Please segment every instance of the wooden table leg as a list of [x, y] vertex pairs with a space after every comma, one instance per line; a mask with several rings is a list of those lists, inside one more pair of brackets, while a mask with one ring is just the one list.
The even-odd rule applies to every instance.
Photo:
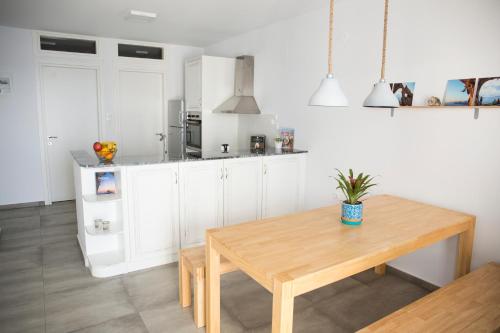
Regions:
[[206, 332], [211, 333], [220, 333], [220, 255], [213, 246], [210, 234], [207, 233], [206, 240], [206, 314]]
[[385, 275], [386, 271], [386, 264], [384, 263], [374, 267], [374, 270], [376, 274], [381, 275]]
[[292, 333], [293, 323], [293, 311], [294, 305], [293, 282], [291, 281], [282, 282], [275, 278], [273, 289], [273, 300], [272, 323], [272, 333]]
[[190, 274], [185, 264], [184, 264], [182, 256], [179, 250], [179, 259], [178, 263], [179, 277], [179, 299], [181, 307], [187, 307], [191, 305], [191, 293], [190, 278]]
[[458, 278], [470, 272], [470, 268], [472, 255], [472, 250], [473, 246], [475, 225], [475, 219], [471, 224], [470, 228], [458, 235], [458, 247], [456, 263], [455, 278]]

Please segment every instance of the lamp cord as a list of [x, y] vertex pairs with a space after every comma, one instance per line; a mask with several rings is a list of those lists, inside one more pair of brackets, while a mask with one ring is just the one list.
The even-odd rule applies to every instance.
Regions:
[[332, 58], [333, 54], [332, 52], [333, 34], [333, 25], [334, 5], [334, 0], [330, 0], [330, 4], [329, 23], [329, 33], [328, 54], [328, 73], [331, 74], [333, 73], [333, 62]]
[[387, 32], [388, 14], [388, 10], [389, 0], [385, 0], [384, 21], [383, 42], [382, 55], [381, 76], [381, 80], [385, 80], [385, 70], [386, 56], [387, 36]]

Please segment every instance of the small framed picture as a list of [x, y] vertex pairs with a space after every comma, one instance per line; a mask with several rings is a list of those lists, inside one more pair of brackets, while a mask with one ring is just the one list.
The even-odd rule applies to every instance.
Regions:
[[0, 73], [0, 95], [4, 95], [12, 93], [12, 88], [13, 90], [12, 83], [12, 75], [3, 73]]
[[115, 177], [115, 176], [114, 172], [97, 172], [95, 173], [96, 181], [96, 195], [111, 194], [116, 194], [117, 192]]
[[476, 78], [469, 78], [467, 79], [461, 79], [449, 80], [447, 83], [444, 99], [444, 106], [472, 106], [474, 102], [474, 91], [476, 83]]
[[412, 106], [413, 99], [415, 88], [415, 82], [404, 82], [402, 83], [391, 83], [390, 85], [392, 90], [394, 94], [398, 100], [400, 106]]
[[479, 78], [477, 84], [475, 104], [477, 106], [496, 106], [500, 105], [500, 77], [491, 77], [487, 78]]
[[280, 136], [282, 140], [282, 149], [285, 150], [292, 151], [294, 146], [294, 131], [296, 131], [292, 128], [281, 128], [280, 131]]

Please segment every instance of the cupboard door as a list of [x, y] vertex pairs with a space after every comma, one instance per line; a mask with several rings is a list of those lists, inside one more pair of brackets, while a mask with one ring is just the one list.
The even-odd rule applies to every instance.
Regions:
[[129, 189], [128, 197], [130, 238], [131, 242], [131, 259], [135, 259], [158, 255], [167, 255], [177, 252], [179, 231], [178, 196], [178, 163], [171, 164], [131, 167], [127, 170]]
[[296, 154], [298, 155], [280, 156], [271, 156], [263, 158], [263, 198], [262, 217], [266, 218], [298, 212], [303, 209], [304, 193], [305, 167], [305, 154]]
[[181, 247], [187, 247], [205, 243], [205, 231], [208, 229], [222, 226], [223, 188], [223, 163], [221, 159], [215, 161], [206, 161], [184, 162], [179, 164], [180, 179], [179, 179], [181, 235]]
[[262, 190], [262, 158], [251, 157], [253, 158], [229, 159], [224, 161], [224, 225], [232, 225], [247, 221], [257, 220], [261, 218]]
[[199, 58], [194, 60], [188, 61], [185, 64], [185, 99], [186, 111], [202, 111], [202, 60], [203, 59]]

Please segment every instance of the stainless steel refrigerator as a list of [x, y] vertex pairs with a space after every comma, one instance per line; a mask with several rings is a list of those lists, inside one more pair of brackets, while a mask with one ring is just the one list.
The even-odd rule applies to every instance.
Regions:
[[170, 100], [168, 103], [168, 153], [171, 155], [179, 155], [185, 153], [185, 121], [184, 104], [183, 100]]

